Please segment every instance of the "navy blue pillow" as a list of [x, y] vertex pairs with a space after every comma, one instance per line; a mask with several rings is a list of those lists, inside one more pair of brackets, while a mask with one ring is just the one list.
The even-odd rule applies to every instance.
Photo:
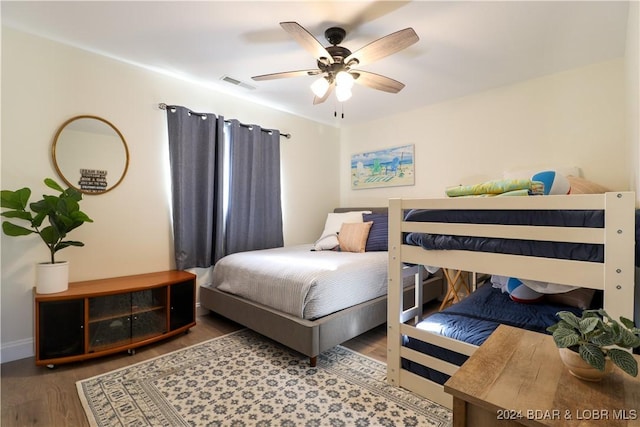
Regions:
[[366, 252], [375, 251], [388, 251], [388, 214], [371, 213], [373, 214], [363, 214], [363, 222], [373, 221], [373, 223], [368, 236], [365, 249]]

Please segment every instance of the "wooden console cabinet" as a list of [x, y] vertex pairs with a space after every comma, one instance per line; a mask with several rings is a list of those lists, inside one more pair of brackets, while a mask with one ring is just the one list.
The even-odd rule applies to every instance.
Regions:
[[37, 365], [47, 365], [51, 367], [57, 364], [78, 361], [124, 351], [133, 352], [135, 348], [184, 332], [196, 324], [195, 315], [196, 275], [183, 271], [167, 271], [162, 272], [70, 283], [68, 291], [52, 294], [35, 294], [35, 359]]

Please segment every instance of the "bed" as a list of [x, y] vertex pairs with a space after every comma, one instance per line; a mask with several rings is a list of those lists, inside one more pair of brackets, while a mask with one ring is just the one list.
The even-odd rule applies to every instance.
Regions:
[[[442, 384], [504, 319], [495, 319], [490, 310], [512, 299], [487, 283], [464, 301], [424, 319], [420, 304], [407, 304], [402, 297], [402, 270], [407, 264], [433, 266], [462, 271], [483, 273], [596, 290], [601, 295], [603, 307], [614, 317], [634, 318], [635, 193], [630, 192], [610, 192], [603, 194], [556, 196], [425, 199], [390, 199], [389, 207], [388, 383], [404, 388], [451, 408], [453, 398], [444, 392]], [[473, 211], [484, 217], [496, 215], [517, 216], [532, 211], [535, 218], [503, 224], [490, 219], [451, 219], [448, 215], [452, 212], [466, 215]], [[595, 217], [568, 224], [546, 220], [564, 212]], [[515, 325], [543, 332], [546, 326], [554, 322], [553, 312], [565, 309], [557, 306], [547, 310], [542, 324], [535, 326]], [[441, 328], [452, 316], [465, 321], [451, 327]], [[532, 305], [521, 305], [519, 312], [537, 308]], [[533, 312], [529, 317], [542, 319], [544, 315]], [[558, 249], [569, 244], [568, 254]], [[514, 242], [523, 242], [521, 246], [511, 247]], [[442, 329], [454, 330], [445, 336]], [[447, 246], [440, 246], [442, 239]]]
[[[313, 367], [320, 353], [384, 323], [387, 318], [387, 289], [388, 257], [386, 251], [359, 254], [330, 251], [312, 251], [313, 245], [309, 244], [233, 255], [228, 258], [236, 258], [233, 263], [221, 262], [214, 268], [212, 283], [201, 285], [200, 290], [201, 307], [223, 316], [310, 357], [310, 362]], [[404, 266], [400, 274], [403, 278], [403, 293], [407, 300], [415, 301], [416, 288], [420, 290], [420, 298], [424, 302], [440, 296], [442, 289], [442, 276], [427, 277], [424, 270], [417, 266], [410, 267]], [[284, 288], [281, 283], [298, 282], [300, 278], [324, 282], [325, 286], [318, 292], [312, 293], [307, 289]], [[387, 216], [387, 208], [336, 208], [333, 213], [367, 210], [374, 214]], [[261, 294], [257, 296], [248, 293], [256, 288], [262, 288]], [[323, 271], [315, 272], [311, 268], [324, 263]], [[339, 274], [329, 270], [336, 269], [339, 263], [342, 269]], [[364, 274], [355, 279], [358, 268]], [[278, 283], [272, 286], [268, 283], [272, 279]], [[363, 258], [355, 263], [350, 262], [355, 258]], [[265, 265], [265, 269], [259, 269], [258, 265]], [[232, 290], [230, 282], [236, 282]]]

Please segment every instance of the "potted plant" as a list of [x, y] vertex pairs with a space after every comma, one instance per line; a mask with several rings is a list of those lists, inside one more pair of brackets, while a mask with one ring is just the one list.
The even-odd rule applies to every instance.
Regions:
[[620, 323], [609, 316], [603, 308], [595, 310], [584, 310], [580, 318], [569, 311], [562, 311], [556, 314], [562, 320], [546, 329], [553, 334], [553, 338], [560, 351], [561, 358], [572, 374], [579, 378], [594, 381], [601, 379], [606, 373], [610, 372], [614, 364], [628, 374], [635, 377], [638, 373], [638, 367], [637, 362], [629, 350], [640, 347], [640, 331], [631, 320], [620, 316]]
[[[85, 213], [81, 211], [79, 205], [82, 195], [79, 191], [72, 188], [64, 189], [53, 179], [48, 178], [44, 180], [46, 186], [60, 193], [56, 195], [44, 195], [41, 200], [30, 203], [31, 190], [26, 187], [15, 191], [5, 190], [1, 191], [1, 207], [7, 209], [0, 215], [15, 220], [26, 221], [27, 227], [8, 221], [3, 221], [2, 226], [3, 232], [9, 236], [26, 236], [34, 233], [38, 234], [50, 251], [50, 262], [38, 264], [36, 285], [38, 293], [51, 293], [63, 291], [68, 288], [68, 261], [56, 262], [55, 256], [56, 252], [70, 246], [84, 246], [83, 242], [67, 240], [67, 234], [86, 222], [94, 222]], [[44, 269], [51, 270], [47, 273], [43, 272]], [[48, 219], [48, 226], [43, 222]]]

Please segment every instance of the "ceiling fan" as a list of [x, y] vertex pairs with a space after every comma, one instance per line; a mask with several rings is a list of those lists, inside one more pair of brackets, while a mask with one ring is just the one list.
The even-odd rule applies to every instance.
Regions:
[[419, 38], [412, 28], [403, 29], [371, 42], [353, 53], [348, 49], [340, 45], [346, 35], [346, 31], [339, 27], [332, 27], [327, 29], [324, 34], [326, 39], [332, 45], [325, 48], [312, 34], [299, 24], [295, 22], [281, 22], [280, 24], [299, 44], [317, 59], [317, 68], [313, 69], [283, 72], [254, 76], [253, 80], [258, 81], [303, 76], [322, 76], [310, 86], [315, 95], [313, 101], [314, 105], [324, 102], [335, 87], [337, 100], [343, 102], [351, 97], [351, 89], [354, 82], [374, 89], [396, 94], [406, 85], [391, 78], [370, 72], [357, 69], [354, 67], [362, 66], [373, 62], [400, 51], [417, 42]]

